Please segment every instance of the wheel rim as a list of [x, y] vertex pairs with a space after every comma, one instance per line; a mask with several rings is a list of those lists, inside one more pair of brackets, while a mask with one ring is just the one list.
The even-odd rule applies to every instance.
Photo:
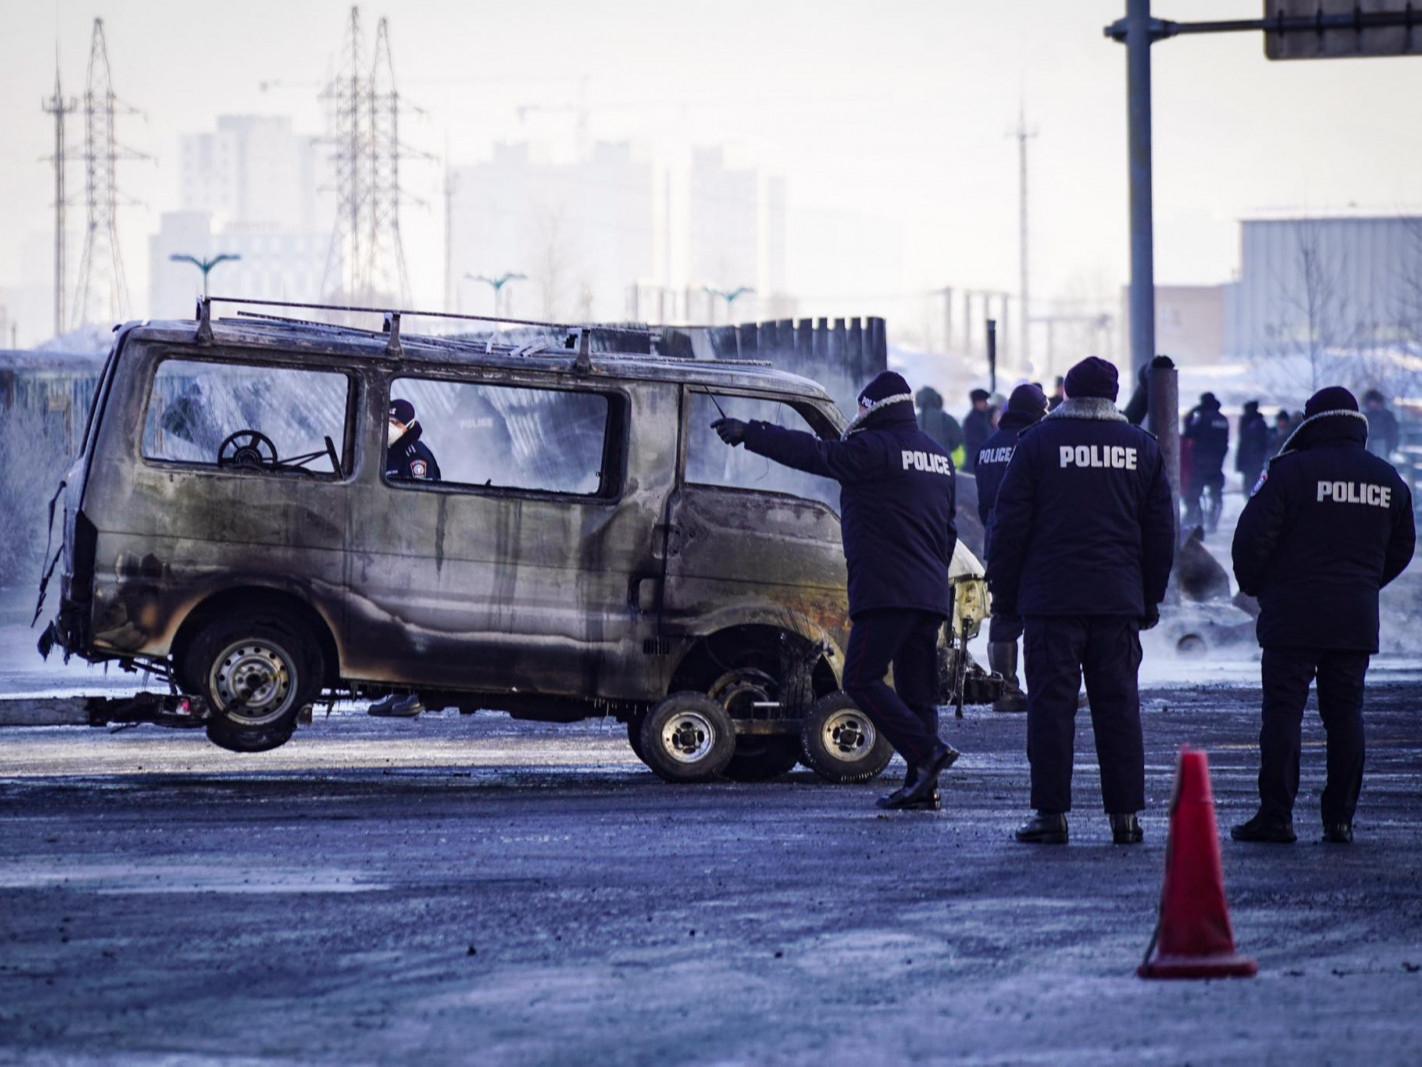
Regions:
[[716, 744], [716, 728], [705, 715], [694, 711], [685, 711], [671, 715], [661, 730], [661, 739], [664, 751], [673, 759], [682, 764], [694, 764], [707, 757]]
[[844, 709], [827, 716], [821, 728], [821, 740], [823, 749], [833, 758], [846, 762], [853, 762], [865, 759], [875, 746], [877, 739], [876, 729], [868, 717], [858, 710]]
[[295, 695], [295, 672], [291, 655], [277, 643], [264, 639], [249, 639], [232, 643], [216, 659], [210, 675], [210, 689], [222, 711], [235, 721], [252, 726], [267, 724], [279, 718], [289, 710]]

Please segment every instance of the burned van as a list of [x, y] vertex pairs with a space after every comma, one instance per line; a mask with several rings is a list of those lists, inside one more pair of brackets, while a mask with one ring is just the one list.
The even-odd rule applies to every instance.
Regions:
[[[760, 365], [590, 351], [587, 330], [521, 346], [401, 335], [397, 314], [379, 331], [265, 318], [211, 319], [203, 304], [197, 322], [149, 322], [122, 327], [106, 363], [77, 460], [63, 478], [53, 519], [64, 539], [53, 566], [58, 601], [40, 646], [167, 677], [172, 691], [153, 707], [152, 722], [202, 722], [214, 743], [235, 751], [257, 752], [284, 744], [314, 702], [414, 690], [432, 707], [500, 710], [552, 722], [611, 715], [626, 723], [632, 748], [659, 776], [676, 781], [777, 776], [801, 761], [831, 781], [861, 781], [880, 773], [891, 755], [885, 739], [838, 688], [849, 626], [835, 486], [723, 446], [709, 427], [720, 411], [838, 437], [845, 423], [826, 393], [813, 382]], [[388, 413], [401, 399], [414, 409], [439, 480], [386, 469]], [[961, 630], [986, 613], [980, 569], [965, 548], [954, 566]], [[990, 680], [944, 646], [945, 698], [992, 699]]]

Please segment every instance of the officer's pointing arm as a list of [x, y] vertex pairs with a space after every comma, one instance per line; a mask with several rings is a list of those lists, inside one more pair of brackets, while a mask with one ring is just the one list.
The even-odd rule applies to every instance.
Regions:
[[828, 441], [807, 432], [788, 429], [759, 421], [747, 423], [744, 442], [747, 449], [791, 468], [844, 482], [860, 481], [877, 475], [884, 469], [884, 454], [880, 445], [867, 435], [858, 433], [843, 441]]
[[1256, 597], [1262, 586], [1269, 562], [1282, 535], [1287, 509], [1283, 487], [1284, 477], [1281, 473], [1266, 479], [1247, 503], [1238, 522], [1232, 544], [1232, 557], [1235, 576], [1242, 592]]
[[1174, 505], [1163, 459], [1158, 460], [1148, 493], [1142, 527], [1142, 567], [1146, 605], [1148, 609], [1164, 600], [1167, 588], [1175, 551]]
[[1412, 559], [1416, 545], [1416, 535], [1412, 497], [1409, 488], [1398, 479], [1402, 492], [1393, 494], [1392, 529], [1386, 554], [1382, 582], [1384, 587], [1402, 573]]

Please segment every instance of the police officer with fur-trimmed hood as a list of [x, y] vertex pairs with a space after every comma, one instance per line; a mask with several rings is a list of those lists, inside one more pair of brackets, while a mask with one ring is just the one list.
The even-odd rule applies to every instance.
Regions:
[[1319, 713], [1327, 734], [1327, 781], [1322, 796], [1323, 840], [1332, 843], [1350, 843], [1364, 765], [1363, 684], [1370, 657], [1379, 648], [1378, 592], [1404, 570], [1416, 549], [1413, 504], [1407, 485], [1387, 461], [1366, 451], [1368, 424], [1351, 392], [1337, 386], [1319, 390], [1307, 403], [1302, 420], [1273, 459], [1239, 519], [1232, 546], [1234, 571], [1242, 592], [1259, 597], [1257, 636], [1261, 646], [1262, 704], [1258, 814], [1230, 831], [1236, 841], [1293, 843], [1292, 811], [1299, 784], [1302, 717], [1311, 683], [1316, 677]]
[[1067, 843], [1077, 699], [1083, 672], [1092, 716], [1105, 807], [1116, 843], [1133, 844], [1143, 840], [1137, 814], [1144, 806], [1144, 759], [1137, 676], [1141, 655], [1139, 629], [1155, 625], [1175, 554], [1173, 505], [1162, 458], [1153, 436], [1132, 424], [1115, 408], [1119, 379], [1114, 365], [1090, 356], [1066, 374], [1064, 403], [1020, 435], [996, 499], [988, 555], [988, 575], [995, 609], [1023, 616], [1028, 709], [1027, 750], [1031, 771], [1031, 802], [1036, 814], [1015, 833], [1021, 843]]
[[[712, 425], [727, 444], [739, 445], [788, 467], [840, 481], [842, 538], [848, 572], [848, 597], [852, 625], [843, 673], [843, 690], [873, 721], [910, 767], [903, 787], [877, 801], [882, 808], [938, 809], [938, 778], [960, 754], [938, 738], [938, 633], [951, 611], [949, 567], [956, 543], [954, 466], [947, 452], [917, 426], [911, 390], [902, 375], [883, 371], [859, 393], [859, 413], [838, 442], [762, 422], [721, 418]], [[883, 681], [892, 663], [896, 688]]]
[[[1021, 432], [1040, 421], [1047, 412], [1047, 399], [1039, 386], [1026, 382], [1013, 390], [995, 433], [980, 447], [975, 464], [978, 510], [989, 546], [992, 538], [992, 517], [999, 488]], [[1024, 630], [1020, 615], [1001, 610], [995, 606], [990, 620], [988, 653], [990, 669], [1006, 680], [1004, 692], [994, 703], [995, 710], [1009, 712], [1026, 711], [1027, 703], [1017, 677], [1018, 648], [1017, 643]]]

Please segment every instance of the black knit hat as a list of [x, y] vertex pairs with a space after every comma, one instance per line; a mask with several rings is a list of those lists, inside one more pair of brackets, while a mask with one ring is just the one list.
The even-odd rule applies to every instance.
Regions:
[[979, 388], [975, 388], [970, 393], [970, 401], [974, 403], [981, 401], [985, 402], [991, 399], [991, 394], [986, 390]]
[[1014, 415], [1030, 416], [1033, 422], [1042, 417], [1046, 411], [1047, 400], [1043, 390], [1035, 383], [1024, 383], [1013, 390], [1007, 403], [1007, 412]]
[[1304, 410], [1304, 417], [1309, 418], [1320, 413], [1343, 410], [1357, 412], [1359, 408], [1356, 398], [1349, 390], [1340, 386], [1331, 386], [1317, 391], [1306, 403]]
[[879, 374], [866, 385], [858, 396], [859, 404], [875, 409], [883, 404], [901, 401], [912, 403], [913, 397], [910, 387], [902, 375], [891, 371], [884, 371]]
[[1071, 368], [1065, 377], [1064, 388], [1067, 397], [1072, 399], [1088, 397], [1102, 398], [1114, 401], [1119, 393], [1119, 378], [1116, 366], [1098, 357], [1090, 355]]
[[415, 409], [409, 401], [404, 399], [398, 399], [391, 402], [389, 413], [391, 419], [407, 425], [415, 420]]

